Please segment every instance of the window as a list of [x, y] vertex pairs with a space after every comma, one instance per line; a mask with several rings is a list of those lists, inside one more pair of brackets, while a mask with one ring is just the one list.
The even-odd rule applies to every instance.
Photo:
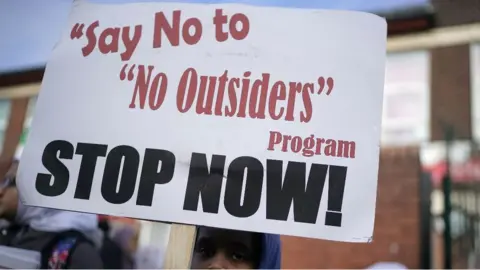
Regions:
[[386, 63], [386, 68], [382, 122], [382, 136], [381, 140], [383, 145], [400, 145], [419, 144], [429, 140], [429, 95], [430, 91], [429, 82], [429, 53], [426, 51], [418, 51], [416, 52], [397, 53], [388, 55]]
[[478, 141], [480, 141], [480, 43], [470, 45], [470, 61], [471, 83], [471, 93], [472, 123], [473, 137]]

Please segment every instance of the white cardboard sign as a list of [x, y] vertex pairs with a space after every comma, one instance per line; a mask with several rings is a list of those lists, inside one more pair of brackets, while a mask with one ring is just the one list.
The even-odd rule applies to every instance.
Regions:
[[153, 220], [354, 242], [368, 242], [373, 235], [379, 154], [379, 147], [386, 46], [386, 21], [374, 15], [356, 12], [271, 8], [232, 4], [210, 5], [170, 3], [148, 3], [105, 5], [76, 1], [70, 16], [68, 29], [55, 48], [48, 63], [28, 140], [22, 156], [18, 180], [22, 201], [31, 205]]

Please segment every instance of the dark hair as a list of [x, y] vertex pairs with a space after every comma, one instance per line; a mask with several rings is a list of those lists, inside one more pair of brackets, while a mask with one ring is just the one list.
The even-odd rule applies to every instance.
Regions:
[[254, 257], [252, 258], [252, 262], [254, 265], [254, 269], [258, 269], [261, 263], [262, 253], [264, 252], [263, 249], [263, 240], [262, 242], [263, 235], [260, 233], [255, 232], [251, 232], [252, 234], [252, 239], [253, 251]]

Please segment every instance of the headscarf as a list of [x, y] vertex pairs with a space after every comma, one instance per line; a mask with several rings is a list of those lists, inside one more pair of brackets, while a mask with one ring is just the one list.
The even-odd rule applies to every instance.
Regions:
[[281, 241], [279, 235], [269, 234], [264, 233], [262, 236], [262, 254], [259, 269], [281, 269]]

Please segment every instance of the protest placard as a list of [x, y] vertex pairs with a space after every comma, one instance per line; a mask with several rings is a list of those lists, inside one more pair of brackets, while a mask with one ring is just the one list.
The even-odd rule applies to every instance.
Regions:
[[368, 13], [259, 7], [235, 4], [210, 5], [170, 3], [146, 3], [107, 5], [76, 1], [68, 22], [68, 29], [56, 46], [47, 65], [28, 140], [23, 151], [17, 182], [23, 202], [30, 205], [143, 219], [353, 242], [369, 242], [373, 233], [377, 182], [381, 117], [386, 47], [386, 21]]

